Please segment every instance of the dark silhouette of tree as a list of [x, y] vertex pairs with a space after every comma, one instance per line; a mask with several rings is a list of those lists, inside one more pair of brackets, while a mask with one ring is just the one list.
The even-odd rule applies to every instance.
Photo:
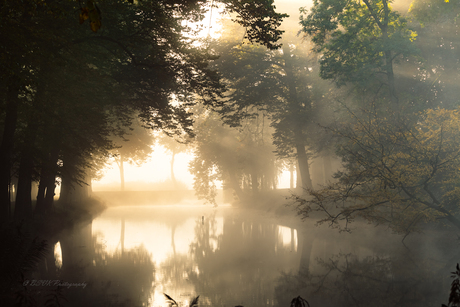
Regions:
[[[0, 146], [1, 172], [1, 214], [3, 222], [11, 216], [9, 198], [11, 175], [18, 174], [17, 195], [15, 209], [17, 218], [30, 216], [32, 211], [31, 186], [32, 181], [40, 182], [37, 211], [49, 211], [58, 177], [62, 185], [62, 202], [82, 200], [89, 192], [90, 180], [104, 164], [112, 145], [108, 137], [113, 131], [115, 122], [127, 124], [126, 114], [137, 112], [144, 126], [165, 131], [171, 134], [191, 133], [191, 119], [187, 107], [200, 101], [208, 106], [216, 104], [221, 90], [217, 74], [206, 65], [214, 57], [196, 42], [196, 32], [188, 22], [198, 22], [204, 17], [206, 1], [117, 1], [97, 4], [93, 1], [29, 1], [18, 3], [4, 3], [0, 5], [2, 53], [1, 64], [2, 138]], [[247, 27], [248, 38], [275, 49], [281, 32], [277, 28], [284, 15], [275, 13], [273, 3], [254, 1], [244, 4], [239, 1], [222, 1], [229, 11], [236, 13], [236, 21]], [[179, 103], [171, 104], [172, 96]]]

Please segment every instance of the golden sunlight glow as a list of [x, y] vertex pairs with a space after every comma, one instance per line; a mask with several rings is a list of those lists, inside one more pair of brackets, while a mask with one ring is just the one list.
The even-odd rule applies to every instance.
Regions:
[[[122, 218], [128, 212], [134, 212], [138, 209], [135, 207], [125, 207], [111, 208], [108, 214], [104, 213], [93, 221], [92, 226], [93, 235], [97, 235], [98, 242], [107, 253], [112, 254], [116, 251], [121, 251], [122, 245], [125, 250], [135, 249], [142, 245], [152, 256], [152, 261], [158, 265], [163, 262], [170, 256], [176, 254], [188, 254], [190, 245], [195, 238], [195, 229], [198, 220], [201, 221], [201, 216], [205, 219], [209, 218], [213, 208], [197, 206], [197, 210], [202, 212], [194, 218], [188, 218], [180, 223], [174, 230], [161, 220], [156, 221], [151, 219], [126, 219], [124, 231], [124, 242], [121, 241], [123, 237], [121, 233], [122, 227]], [[210, 237], [209, 244], [213, 250], [217, 250], [217, 238], [223, 234], [223, 217], [218, 215], [215, 219], [214, 229], [212, 231], [216, 238]], [[153, 208], [152, 210], [152, 217], [159, 216]], [[146, 210], [144, 207], [138, 210]]]
[[[154, 183], [163, 182], [168, 181], [171, 177], [170, 164], [172, 156], [167, 154], [163, 147], [159, 146], [155, 146], [153, 152], [147, 162], [139, 166], [124, 163], [125, 183], [125, 190], [148, 190], [152, 188]], [[99, 180], [94, 180], [92, 184], [93, 191], [116, 190], [120, 190], [120, 172], [117, 165], [114, 161], [108, 168], [104, 170], [104, 176]], [[175, 155], [174, 168], [174, 174], [177, 181], [183, 183], [189, 189], [193, 189], [193, 176], [189, 171], [188, 167], [189, 163], [193, 158], [193, 154], [183, 153]], [[278, 188], [290, 188], [290, 175], [289, 171], [283, 171], [280, 176]], [[216, 187], [221, 188], [221, 183], [219, 182]]]
[[219, 22], [220, 18], [222, 17], [223, 11], [223, 7], [221, 6], [219, 7], [212, 7], [214, 8], [208, 10], [205, 17], [202, 22], [203, 28], [203, 29], [200, 34], [201, 37], [205, 38], [209, 36], [213, 38], [216, 38], [220, 36], [219, 31], [220, 33], [221, 27], [222, 28]]
[[55, 244], [54, 248], [54, 252], [55, 264], [58, 269], [62, 268], [62, 252], [60, 243], [59, 241]]
[[[124, 165], [125, 180], [126, 186], [125, 190], [146, 190], [145, 186], [140, 186], [140, 182], [149, 183], [164, 182], [171, 178], [170, 164], [171, 160], [171, 155], [167, 154], [163, 147], [159, 146], [155, 146], [153, 152], [147, 162], [139, 166], [133, 165], [126, 163]], [[104, 176], [99, 180], [94, 180], [92, 184], [94, 191], [120, 189], [120, 172], [117, 165], [114, 161], [104, 172]], [[192, 189], [193, 183], [193, 177], [188, 170], [188, 164], [193, 159], [193, 155], [184, 153], [180, 153], [175, 156], [174, 167], [174, 173], [176, 180], [185, 184], [190, 189]], [[130, 181], [133, 185], [128, 184]]]

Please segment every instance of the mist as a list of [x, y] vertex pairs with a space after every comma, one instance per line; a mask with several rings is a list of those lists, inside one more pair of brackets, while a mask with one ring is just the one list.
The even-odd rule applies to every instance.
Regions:
[[43, 0], [0, 4], [0, 187], [1, 306], [125, 306], [180, 307], [221, 306], [249, 307], [382, 306], [455, 306], [459, 305], [460, 155], [459, 62], [457, 20], [460, 8], [454, 1], [417, 0], [413, 1], [291, 1], [63, 1]]

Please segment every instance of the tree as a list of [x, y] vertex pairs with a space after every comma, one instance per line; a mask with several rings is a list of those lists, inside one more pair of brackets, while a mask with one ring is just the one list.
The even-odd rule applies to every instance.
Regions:
[[[306, 218], [311, 210], [317, 210], [326, 214], [320, 223], [326, 222], [333, 226], [348, 230], [348, 225], [355, 217], [360, 216], [378, 224], [387, 224], [396, 231], [406, 235], [413, 231], [420, 230], [421, 223], [437, 220], [446, 220], [456, 227], [460, 226], [456, 216], [458, 210], [456, 174], [452, 170], [457, 168], [458, 154], [455, 148], [448, 145], [450, 141], [455, 142], [458, 136], [455, 120], [458, 115], [458, 109], [448, 110], [441, 108], [426, 108], [436, 104], [435, 94], [428, 96], [414, 95], [415, 89], [428, 89], [424, 69], [409, 57], [418, 53], [414, 44], [415, 32], [409, 30], [406, 20], [392, 10], [387, 0], [339, 3], [328, 1], [316, 1], [310, 12], [303, 10], [307, 16], [302, 19], [303, 31], [310, 37], [315, 45], [315, 51], [321, 54], [321, 78], [335, 80], [338, 85], [349, 85], [354, 91], [349, 95], [350, 105], [344, 107], [339, 120], [327, 129], [337, 140], [337, 153], [343, 160], [343, 169], [336, 174], [338, 181], [318, 190], [309, 190], [310, 197], [292, 196], [298, 206], [299, 214]], [[402, 70], [408, 68], [415, 72], [412, 79], [401, 75]]]
[[125, 187], [124, 172], [124, 162], [128, 162], [130, 164], [135, 164], [138, 166], [144, 163], [148, 157], [153, 151], [154, 137], [147, 129], [141, 126], [137, 119], [134, 120], [126, 134], [116, 138], [113, 142], [115, 147], [112, 151], [112, 155], [119, 168], [120, 174], [120, 187], [123, 192]]
[[418, 0], [413, 2], [410, 8], [409, 13], [417, 30], [418, 35], [416, 43], [424, 60], [423, 64], [424, 70], [422, 70], [418, 79], [419, 83], [426, 83], [425, 87], [419, 90], [423, 95], [426, 101], [428, 99], [445, 108], [455, 108], [458, 106], [459, 76], [459, 68], [458, 64], [460, 57], [458, 53], [460, 46], [460, 41], [457, 34], [457, 16], [459, 12], [458, 4], [453, 1], [438, 1]]
[[[301, 18], [302, 31], [309, 37], [315, 46], [314, 51], [321, 54], [320, 65], [320, 76], [325, 79], [332, 79], [339, 85], [350, 83], [368, 91], [372, 95], [378, 95], [385, 98], [394, 105], [398, 104], [397, 85], [395, 81], [394, 62], [399, 59], [418, 53], [413, 44], [416, 34], [408, 28], [406, 19], [391, 9], [389, 1], [385, 0], [342, 1], [326, 0], [315, 0], [311, 10], [304, 8], [300, 10], [304, 14]], [[379, 91], [383, 87], [385, 92]]]
[[172, 182], [177, 188], [177, 182], [174, 175], [174, 168], [175, 156], [180, 153], [189, 151], [189, 145], [191, 141], [190, 137], [187, 135], [177, 136], [174, 138], [162, 133], [158, 139], [158, 144], [162, 146], [171, 156], [170, 167], [170, 173]]
[[273, 152], [274, 148], [270, 141], [270, 130], [267, 121], [262, 120], [263, 114], [253, 119], [246, 119], [244, 127], [239, 129], [229, 127], [223, 124], [218, 113], [210, 111], [208, 112], [195, 112], [202, 115], [196, 118], [195, 130], [196, 134], [195, 143], [195, 157], [190, 163], [190, 171], [194, 176], [194, 188], [198, 197], [205, 199], [209, 202], [215, 204], [216, 188], [216, 180], [222, 180], [224, 190], [233, 190], [239, 201], [245, 201], [254, 196], [260, 196], [259, 192], [276, 188], [279, 171], [279, 162]]
[[354, 114], [358, 120], [353, 124], [334, 127], [332, 132], [342, 137], [337, 151], [344, 161], [344, 171], [336, 174], [338, 182], [331, 184], [323, 189], [310, 191], [311, 198], [302, 198], [294, 197], [298, 204], [299, 213], [304, 219], [312, 211], [321, 211], [326, 215], [319, 223], [326, 223], [347, 231], [350, 224], [358, 215], [378, 224], [386, 224], [395, 231], [406, 235], [420, 229], [422, 222], [445, 221], [460, 229], [460, 221], [457, 217], [460, 207], [459, 181], [458, 174], [460, 151], [456, 145], [460, 137], [459, 122], [460, 110], [430, 109], [419, 114], [419, 122], [414, 124], [402, 118], [397, 123], [371, 111], [360, 114]]
[[[31, 211], [30, 185], [34, 179], [50, 187], [40, 189], [41, 199], [45, 190], [54, 195], [55, 177], [61, 176], [63, 197], [81, 184], [86, 185], [89, 179], [103, 163], [111, 146], [108, 137], [113, 122], [120, 119], [125, 120], [122, 110], [137, 111], [145, 126], [173, 133], [190, 132], [191, 120], [187, 107], [198, 102], [197, 97], [206, 105], [214, 105], [221, 91], [217, 74], [208, 68], [207, 63], [213, 57], [195, 42], [195, 31], [186, 23], [202, 20], [205, 10], [205, 1], [140, 1], [133, 4], [129, 1], [101, 2], [96, 5], [94, 1], [40, 1], [31, 0], [18, 3], [2, 3], [0, 7], [1, 23], [2, 56], [0, 60], [2, 79], [0, 85], [6, 94], [2, 96], [3, 139], [0, 147], [2, 196], [2, 217], [5, 221], [9, 216], [9, 181], [15, 166], [18, 170], [17, 216], [29, 215]], [[285, 15], [276, 13], [272, 2], [253, 2], [247, 5], [232, 1], [223, 1], [229, 11], [237, 14], [237, 21], [247, 26], [249, 38], [275, 49], [280, 32], [277, 28], [280, 21]], [[90, 27], [78, 27], [76, 12], [80, 12], [80, 21], [90, 18]], [[66, 76], [60, 80], [55, 78], [61, 72]], [[18, 164], [13, 165], [13, 156], [17, 157]], [[171, 104], [172, 98], [180, 103]], [[17, 143], [14, 137], [20, 133]], [[65, 96], [57, 96], [64, 91]]]
[[[281, 50], [268, 50], [260, 46], [241, 44], [238, 37], [233, 34], [225, 37], [213, 47], [222, 55], [216, 62], [216, 66], [222, 74], [224, 82], [227, 86], [226, 102], [219, 110], [224, 122], [232, 127], [240, 127], [246, 118], [255, 118], [262, 112], [266, 119], [270, 121], [270, 126], [274, 128], [273, 135], [273, 143], [276, 147], [276, 153], [281, 159], [294, 158], [298, 164], [298, 178], [301, 178], [301, 186], [312, 188], [312, 182], [310, 172], [309, 161], [319, 147], [312, 142], [316, 124], [319, 120], [316, 116], [323, 107], [324, 93], [318, 79], [315, 75], [316, 64], [311, 54], [299, 44], [295, 44], [289, 37], [283, 38], [284, 45]], [[237, 32], [233, 30], [225, 32]]]

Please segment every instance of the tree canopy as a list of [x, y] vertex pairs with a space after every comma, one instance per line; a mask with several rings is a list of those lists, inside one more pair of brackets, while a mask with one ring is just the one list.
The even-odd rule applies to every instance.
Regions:
[[[79, 1], [29, 0], [21, 2], [1, 2], [0, 7], [0, 35], [1, 45], [0, 68], [2, 93], [1, 97], [2, 142], [0, 146], [0, 176], [2, 216], [3, 221], [10, 216], [10, 184], [13, 176], [18, 177], [16, 207], [18, 217], [31, 214], [31, 182], [36, 181], [44, 185], [40, 190], [40, 197], [52, 200], [57, 178], [62, 179], [62, 196], [68, 203], [103, 165], [113, 147], [109, 136], [129, 127], [131, 114], [136, 113], [145, 127], [161, 130], [170, 135], [184, 133], [193, 134], [190, 107], [198, 102], [210, 107], [217, 103], [222, 90], [218, 74], [207, 65], [214, 57], [200, 41], [194, 24], [204, 18], [207, 1], [169, 1]], [[249, 40], [263, 44], [269, 48], [278, 48], [277, 41], [281, 32], [277, 29], [280, 21], [287, 15], [276, 13], [273, 1], [221, 1], [228, 10], [236, 14], [236, 21], [246, 26]]]

